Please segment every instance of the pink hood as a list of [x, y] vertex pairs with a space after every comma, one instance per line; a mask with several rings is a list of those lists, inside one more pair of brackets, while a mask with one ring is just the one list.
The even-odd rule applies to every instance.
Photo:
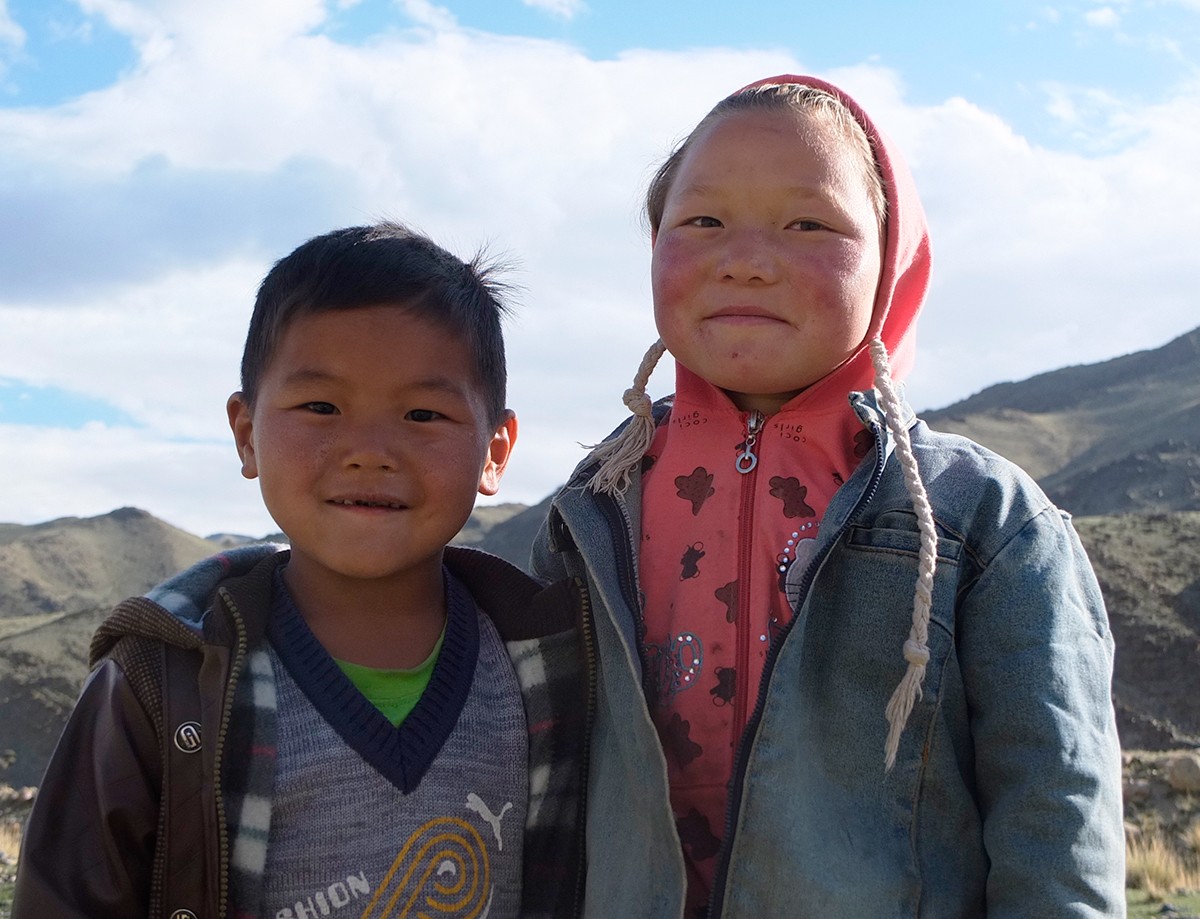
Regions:
[[[886, 237], [880, 283], [877, 291], [872, 322], [867, 334], [867, 341], [879, 334], [889, 353], [893, 378], [902, 379], [911, 369], [915, 355], [916, 322], [928, 289], [931, 267], [931, 251], [926, 217], [908, 167], [890, 139], [874, 124], [862, 108], [838, 87], [814, 77], [785, 74], [758, 81], [743, 89], [766, 84], [800, 84], [829, 92], [843, 102], [866, 132], [883, 178], [887, 204]], [[833, 397], [841, 400], [848, 391], [869, 390], [874, 383], [875, 376], [866, 342], [850, 360], [799, 395], [791, 404], [800, 405]]]

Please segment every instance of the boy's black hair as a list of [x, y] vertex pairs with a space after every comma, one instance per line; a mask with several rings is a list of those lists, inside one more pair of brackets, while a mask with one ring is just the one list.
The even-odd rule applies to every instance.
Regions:
[[506, 365], [501, 319], [509, 311], [502, 299], [507, 287], [495, 279], [497, 266], [485, 263], [480, 254], [466, 263], [418, 233], [392, 221], [374, 225], [341, 229], [310, 239], [274, 265], [259, 287], [244, 350], [241, 367], [241, 390], [249, 406], [254, 406], [259, 381], [288, 325], [297, 318], [321, 312], [395, 304], [454, 333], [466, 344], [487, 404], [490, 423], [499, 424], [504, 418], [506, 399]]

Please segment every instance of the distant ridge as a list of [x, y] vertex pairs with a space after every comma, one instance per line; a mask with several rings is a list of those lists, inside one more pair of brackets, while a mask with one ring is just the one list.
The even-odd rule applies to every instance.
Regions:
[[1013, 383], [998, 384], [952, 406], [920, 414], [932, 428], [969, 437], [1021, 465], [1059, 506], [1079, 515], [1200, 510], [1200, 329], [1195, 329], [1157, 349], [1139, 352], [1096, 364], [1068, 367]]
[[66, 517], [35, 525], [0, 524], [0, 621], [19, 617], [44, 616], [112, 604], [128, 596], [139, 594], [166, 578], [216, 551], [214, 544], [172, 526], [139, 509], [128, 507], [91, 518]]

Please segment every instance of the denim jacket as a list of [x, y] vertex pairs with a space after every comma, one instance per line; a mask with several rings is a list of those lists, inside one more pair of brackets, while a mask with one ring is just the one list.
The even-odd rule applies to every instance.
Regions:
[[[923, 693], [907, 722], [894, 769], [884, 771], [885, 707], [906, 666], [901, 650], [910, 626], [919, 540], [917, 524], [886, 426], [871, 394], [853, 393], [850, 403], [876, 437], [876, 447], [834, 497], [823, 517], [816, 555], [805, 570], [788, 571], [796, 615], [771, 643], [758, 701], [739, 745], [710, 915], [733, 919], [772, 917], [1116, 917], [1125, 915], [1120, 753], [1110, 695], [1113, 645], [1100, 590], [1070, 522], [1017, 467], [964, 438], [936, 433], [913, 419], [912, 442], [938, 525], [938, 558]], [[684, 863], [669, 803], [666, 763], [641, 687], [643, 637], [635, 555], [641, 529], [638, 483], [613, 500], [586, 487], [595, 466], [586, 459], [557, 497], [532, 553], [535, 573], [555, 580], [569, 574], [584, 579], [594, 608], [600, 687], [589, 758], [586, 917], [682, 917], [685, 885]]]

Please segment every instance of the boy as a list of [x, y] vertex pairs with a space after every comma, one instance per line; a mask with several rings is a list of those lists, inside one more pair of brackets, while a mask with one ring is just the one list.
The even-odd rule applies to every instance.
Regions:
[[582, 878], [580, 803], [585, 698], [580, 653], [584, 603], [571, 580], [545, 588], [497, 558], [446, 546], [471, 513], [475, 493], [495, 494], [516, 437], [516, 416], [505, 408], [505, 368], [498, 287], [477, 261], [466, 265], [428, 240], [395, 224], [344, 229], [309, 241], [274, 266], [259, 291], [243, 357], [241, 389], [226, 406], [245, 476], [259, 479], [265, 504], [292, 544], [290, 551], [251, 546], [215, 557], [114, 610], [92, 641], [93, 671], [51, 761], [28, 830], [15, 896], [15, 919], [61, 916], [266, 916], [282, 919], [333, 917], [562, 915], [573, 910]]

